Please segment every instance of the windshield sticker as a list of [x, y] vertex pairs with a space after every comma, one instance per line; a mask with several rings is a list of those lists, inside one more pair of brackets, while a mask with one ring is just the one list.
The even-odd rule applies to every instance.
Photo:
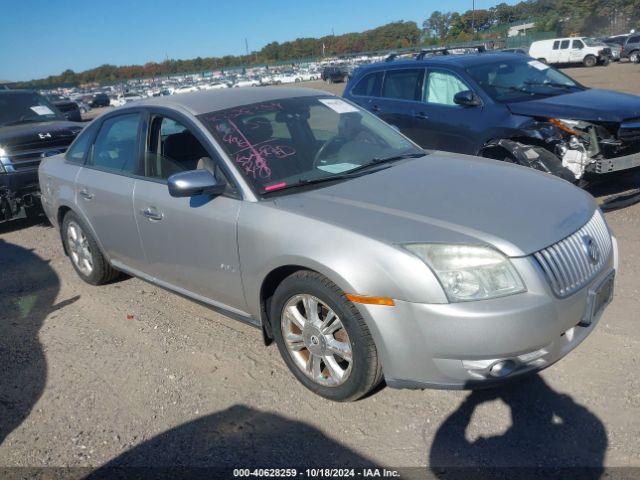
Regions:
[[318, 166], [317, 168], [323, 171], [330, 173], [340, 173], [351, 170], [359, 166], [360, 165], [349, 163], [337, 163], [335, 164]]
[[30, 107], [30, 109], [37, 114], [41, 116], [50, 115], [54, 115], [54, 113], [49, 107], [45, 106], [34, 106]]
[[537, 69], [541, 71], [543, 71], [549, 69], [549, 66], [537, 60], [532, 60], [528, 62], [528, 64]]
[[336, 112], [340, 114], [354, 112], [358, 112], [358, 109], [350, 104], [340, 99], [318, 99], [318, 101], [322, 103]]

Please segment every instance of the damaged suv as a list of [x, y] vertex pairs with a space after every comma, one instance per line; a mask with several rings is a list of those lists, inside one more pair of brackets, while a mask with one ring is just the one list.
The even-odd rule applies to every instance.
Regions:
[[65, 152], [68, 146], [82, 129], [82, 124], [67, 121], [65, 117], [49, 100], [35, 92], [27, 90], [0, 90], [0, 222], [11, 219], [23, 211], [29, 216], [40, 212], [39, 202], [38, 165], [43, 158]]
[[426, 58], [419, 54], [415, 60], [385, 62], [360, 68], [347, 86], [344, 96], [374, 113], [397, 128], [424, 148], [476, 155], [516, 163], [554, 174], [572, 182], [582, 185], [610, 173], [640, 166], [640, 97], [628, 94], [585, 87], [559, 71], [534, 59], [510, 53], [483, 53], [464, 55], [449, 55], [445, 54]]

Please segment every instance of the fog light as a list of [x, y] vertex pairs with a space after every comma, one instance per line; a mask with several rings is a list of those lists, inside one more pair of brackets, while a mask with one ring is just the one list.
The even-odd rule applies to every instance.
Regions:
[[503, 360], [495, 363], [489, 370], [490, 375], [494, 377], [504, 377], [512, 373], [516, 368], [516, 363], [512, 360]]

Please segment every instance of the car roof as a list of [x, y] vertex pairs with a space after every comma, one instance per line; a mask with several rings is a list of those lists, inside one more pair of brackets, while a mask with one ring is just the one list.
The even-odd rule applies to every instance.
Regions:
[[520, 54], [505, 52], [499, 52], [493, 53], [481, 52], [483, 53], [460, 54], [436, 55], [419, 60], [414, 59], [386, 61], [376, 63], [360, 67], [360, 71], [366, 71], [383, 67], [387, 69], [412, 66], [420, 67], [431, 66], [448, 66], [462, 69], [468, 67], [482, 64], [493, 61], [503, 61], [507, 59], [516, 59], [520, 60], [524, 57]]
[[181, 107], [194, 115], [255, 103], [290, 98], [322, 95], [326, 96], [331, 94], [324, 91], [306, 88], [268, 87], [242, 87], [216, 90], [209, 90], [186, 93], [163, 97], [154, 97], [133, 102], [126, 106], [140, 106]]

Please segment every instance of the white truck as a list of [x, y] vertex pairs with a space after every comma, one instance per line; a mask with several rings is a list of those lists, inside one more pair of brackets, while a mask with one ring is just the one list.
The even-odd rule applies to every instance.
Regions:
[[610, 63], [612, 54], [611, 49], [607, 46], [590, 38], [584, 37], [573, 37], [569, 38], [559, 38], [537, 41], [532, 43], [529, 50], [529, 55], [544, 63], [551, 64], [571, 64], [580, 63], [587, 67], [592, 67], [599, 64], [605, 66]]

